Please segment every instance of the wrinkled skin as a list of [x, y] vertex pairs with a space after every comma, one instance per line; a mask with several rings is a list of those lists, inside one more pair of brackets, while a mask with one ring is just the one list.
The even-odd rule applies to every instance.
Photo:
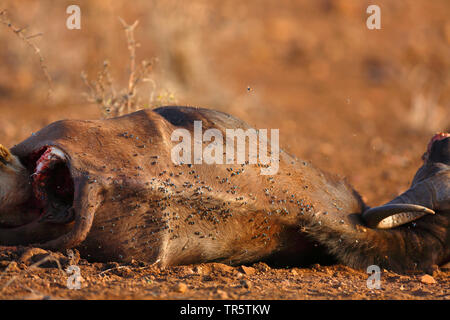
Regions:
[[91, 121], [59, 121], [46, 127], [28, 139], [11, 149], [10, 161], [20, 161], [15, 165], [4, 158], [0, 173], [0, 192], [19, 195], [13, 204], [0, 205], [0, 245], [30, 245], [57, 250], [76, 247], [87, 259], [125, 261], [135, 259], [158, 263], [162, 266], [213, 261], [235, 264], [264, 260], [286, 265], [305, 264], [320, 261], [338, 261], [357, 268], [366, 268], [372, 264], [402, 272], [424, 270], [449, 261], [449, 246], [449, 137], [442, 135], [432, 141], [424, 158], [424, 165], [417, 173], [410, 192], [392, 204], [368, 209], [356, 192], [348, 184], [280, 151], [279, 171], [273, 176], [261, 175], [259, 166], [251, 164], [213, 164], [175, 165], [171, 160], [171, 148], [180, 142], [171, 142], [173, 129], [182, 128], [193, 133], [193, 120], [202, 120], [203, 130], [217, 128], [225, 135], [226, 128], [250, 128], [247, 124], [226, 114], [206, 109], [179, 107], [166, 107], [151, 111], [145, 110], [114, 119]]

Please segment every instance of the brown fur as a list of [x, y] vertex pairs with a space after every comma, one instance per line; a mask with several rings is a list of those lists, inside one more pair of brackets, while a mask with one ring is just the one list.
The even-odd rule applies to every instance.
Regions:
[[[310, 262], [305, 257], [316, 257], [325, 253], [351, 266], [362, 268], [375, 264], [401, 271], [423, 267], [442, 262], [448, 254], [448, 214], [419, 220], [417, 229], [407, 226], [391, 230], [375, 230], [364, 228], [360, 214], [365, 208], [358, 194], [345, 182], [325, 174], [301, 160], [297, 160], [281, 151], [279, 172], [272, 177], [261, 175], [258, 165], [175, 165], [171, 162], [170, 153], [172, 146], [178, 143], [170, 140], [171, 132], [178, 127], [193, 131], [193, 120], [203, 120], [203, 129], [216, 128], [224, 132], [226, 128], [250, 128], [247, 124], [226, 114], [210, 110], [184, 107], [167, 107], [149, 111], [140, 111], [115, 119], [90, 121], [60, 121], [49, 125], [11, 150], [25, 163], [30, 154], [44, 146], [56, 146], [66, 153], [75, 187], [74, 208], [76, 213], [75, 222], [64, 226], [42, 223], [25, 226], [20, 230], [10, 231], [0, 230], [0, 243], [36, 243], [43, 247], [57, 249], [76, 246], [86, 257], [96, 260], [126, 260], [137, 259], [169, 265], [215, 261], [233, 264], [284, 257], [287, 264]], [[242, 169], [240, 174], [231, 175]]]

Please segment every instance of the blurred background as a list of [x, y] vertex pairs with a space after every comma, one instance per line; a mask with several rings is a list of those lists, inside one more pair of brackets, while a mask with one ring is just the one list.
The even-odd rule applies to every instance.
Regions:
[[[198, 106], [224, 111], [240, 118], [257, 128], [280, 128], [280, 144], [287, 152], [311, 161], [319, 168], [346, 177], [371, 205], [386, 201], [407, 188], [419, 166], [428, 141], [435, 131], [450, 131], [450, 0], [305, 0], [149, 1], [25, 1], [4, 0], [0, 4], [0, 11], [5, 10], [10, 21], [28, 35], [43, 34], [29, 39], [39, 50], [52, 81], [52, 92], [48, 98], [49, 85], [37, 54], [6, 23], [0, 24], [0, 142], [9, 147], [25, 139], [33, 132], [54, 121], [61, 119], [99, 119], [103, 110], [85, 96], [88, 91], [80, 75], [85, 72], [87, 79], [95, 81], [107, 60], [112, 83], [118, 91], [128, 86], [130, 59], [124, 28], [118, 17], [131, 24], [138, 19], [134, 34], [137, 43], [136, 62], [151, 61], [151, 70], [135, 90], [142, 108], [171, 104]], [[81, 7], [81, 30], [66, 29], [66, 7], [75, 3]], [[369, 30], [366, 26], [367, 8], [371, 3], [381, 7], [381, 30]]]

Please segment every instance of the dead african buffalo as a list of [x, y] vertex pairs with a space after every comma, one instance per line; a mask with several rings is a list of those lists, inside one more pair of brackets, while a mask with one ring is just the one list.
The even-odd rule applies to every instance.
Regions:
[[0, 245], [28, 245], [51, 249], [77, 248], [87, 259], [125, 261], [133, 259], [156, 262], [163, 266], [214, 261], [232, 264], [248, 263], [261, 260], [288, 265], [311, 263], [322, 258], [337, 261], [360, 269], [373, 264], [401, 272], [409, 270], [423, 270], [447, 262], [450, 257], [450, 139], [449, 134], [438, 134], [432, 139], [424, 156], [424, 164], [418, 171], [410, 189], [384, 206], [367, 208], [357, 193], [346, 182], [326, 174], [304, 161], [297, 160], [280, 150], [279, 171], [274, 176], [260, 175], [261, 164], [174, 164], [171, 160], [171, 149], [177, 142], [170, 140], [174, 129], [181, 128], [193, 132], [193, 120], [201, 120], [204, 130], [214, 128], [224, 132], [228, 128], [250, 129], [247, 124], [227, 114], [211, 110], [185, 107], [163, 107], [151, 111], [147, 110], [112, 119], [90, 121], [66, 120], [52, 123], [10, 150], [0, 147]]

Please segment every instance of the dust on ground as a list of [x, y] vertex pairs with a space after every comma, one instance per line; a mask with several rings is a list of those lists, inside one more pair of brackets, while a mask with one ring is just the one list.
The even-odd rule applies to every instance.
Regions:
[[[147, 263], [136, 261], [127, 264], [109, 263], [90, 263], [75, 254], [69, 255], [48, 253], [41, 249], [34, 249], [21, 248], [16, 251], [3, 247], [0, 252], [0, 268], [4, 270], [0, 275], [0, 298], [5, 299], [188, 299], [287, 299], [291, 300], [308, 299], [450, 299], [450, 269], [435, 271], [433, 276], [420, 274], [412, 275], [400, 275], [382, 269], [379, 289], [367, 285], [368, 273], [341, 265], [323, 266], [317, 264], [307, 268], [273, 268], [262, 262], [250, 265], [232, 266], [219, 263], [210, 263], [162, 268]], [[73, 268], [67, 272], [69, 265]]]

